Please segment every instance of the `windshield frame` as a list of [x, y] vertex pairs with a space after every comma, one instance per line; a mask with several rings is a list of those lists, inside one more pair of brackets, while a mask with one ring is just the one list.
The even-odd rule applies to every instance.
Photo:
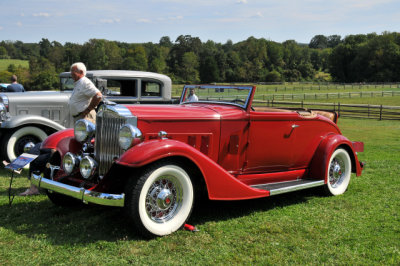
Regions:
[[[200, 103], [205, 104], [203, 103], [214, 104], [220, 104], [237, 106], [246, 110], [247, 110], [250, 103], [250, 101], [255, 89], [255, 87], [250, 85], [185, 85], [182, 91], [182, 94], [180, 98], [180, 104], [196, 104]], [[242, 104], [236, 102], [224, 101], [219, 101], [218, 99], [212, 100], [203, 100], [199, 99], [199, 100], [194, 102], [188, 101], [186, 101], [186, 94], [189, 89], [211, 89], [215, 90], [219, 89], [228, 90], [248, 90], [246, 100], [244, 100], [237, 98], [236, 99], [244, 102]], [[231, 99], [234, 101], [235, 99]], [[228, 96], [227, 99], [229, 99]]]

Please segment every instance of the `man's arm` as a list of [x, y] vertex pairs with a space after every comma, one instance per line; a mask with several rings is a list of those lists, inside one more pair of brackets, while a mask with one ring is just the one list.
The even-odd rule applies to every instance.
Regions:
[[81, 113], [85, 116], [90, 113], [90, 111], [94, 109], [100, 102], [102, 98], [102, 94], [103, 93], [99, 92], [93, 96], [90, 103], [89, 102], [89, 106]]

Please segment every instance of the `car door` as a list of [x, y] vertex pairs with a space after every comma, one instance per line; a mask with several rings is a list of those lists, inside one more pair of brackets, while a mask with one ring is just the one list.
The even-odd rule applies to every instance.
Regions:
[[250, 124], [247, 149], [246, 154], [246, 166], [244, 169], [244, 173], [259, 173], [283, 171], [288, 171], [292, 164], [293, 147], [294, 143], [293, 132], [293, 121], [295, 114], [294, 112], [260, 112], [250, 111]]

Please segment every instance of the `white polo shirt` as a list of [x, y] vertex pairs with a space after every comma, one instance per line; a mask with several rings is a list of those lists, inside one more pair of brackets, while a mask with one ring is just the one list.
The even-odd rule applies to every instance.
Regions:
[[70, 114], [73, 116], [75, 116], [83, 111], [88, 107], [93, 96], [100, 92], [90, 80], [86, 77], [82, 77], [82, 78], [75, 82], [74, 85], [74, 89], [71, 96], [69, 100], [69, 104]]

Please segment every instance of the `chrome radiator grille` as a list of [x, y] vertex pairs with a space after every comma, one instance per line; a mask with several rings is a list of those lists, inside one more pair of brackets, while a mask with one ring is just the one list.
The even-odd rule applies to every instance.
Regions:
[[99, 176], [104, 176], [110, 168], [115, 158], [119, 158], [123, 151], [119, 146], [118, 137], [119, 139], [119, 130], [121, 126], [127, 123], [137, 126], [137, 120], [126, 107], [118, 105], [112, 106], [103, 105], [97, 113], [96, 122], [95, 158], [98, 163]]

